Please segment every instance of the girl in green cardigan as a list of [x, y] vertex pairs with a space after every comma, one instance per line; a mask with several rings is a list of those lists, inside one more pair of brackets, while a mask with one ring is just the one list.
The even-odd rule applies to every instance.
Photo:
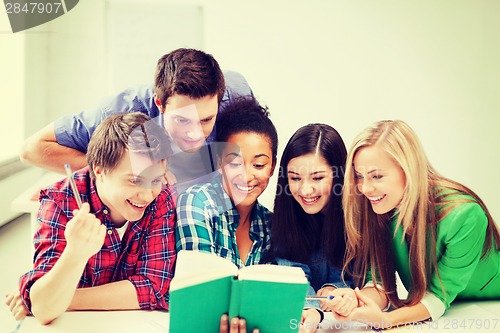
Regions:
[[[339, 320], [361, 320], [369, 324], [383, 328], [430, 319], [436, 321], [449, 307], [451, 302], [458, 298], [469, 299], [500, 299], [500, 232], [482, 200], [470, 189], [437, 173], [428, 162], [417, 136], [407, 124], [401, 121], [381, 121], [363, 131], [356, 139], [347, 158], [343, 202], [348, 240], [345, 268], [352, 267], [352, 274], [358, 287], [354, 292], [357, 297], [350, 306], [342, 308], [330, 307]], [[409, 293], [406, 299], [399, 299], [396, 289], [396, 271]], [[344, 293], [353, 295], [353, 291], [346, 289]], [[387, 309], [392, 305], [393, 310], [387, 312], [381, 309]]]

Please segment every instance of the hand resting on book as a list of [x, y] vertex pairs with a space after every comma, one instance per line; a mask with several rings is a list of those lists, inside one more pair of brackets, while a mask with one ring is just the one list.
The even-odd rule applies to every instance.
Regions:
[[[243, 319], [237, 317], [233, 317], [230, 322], [229, 322], [227, 314], [225, 314], [221, 316], [220, 325], [220, 333], [247, 333], [246, 325], [246, 321]], [[256, 327], [252, 332], [253, 333], [259, 333], [259, 331]]]

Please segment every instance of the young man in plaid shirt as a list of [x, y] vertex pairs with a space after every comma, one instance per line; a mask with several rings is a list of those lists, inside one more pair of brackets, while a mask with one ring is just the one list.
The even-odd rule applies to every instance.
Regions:
[[68, 310], [168, 309], [168, 291], [173, 272], [176, 254], [174, 241], [175, 199], [171, 190], [165, 186], [166, 158], [172, 154], [165, 131], [144, 114], [136, 112], [112, 116], [103, 121], [93, 134], [87, 153], [88, 167], [78, 170], [73, 176], [83, 204], [79, 210], [69, 182], [65, 179], [41, 191], [40, 196], [41, 206], [38, 215], [40, 227], [34, 238], [35, 254], [33, 269], [20, 278], [20, 295], [14, 293], [6, 298], [14, 316], [18, 319], [31, 312], [41, 323], [48, 323]]

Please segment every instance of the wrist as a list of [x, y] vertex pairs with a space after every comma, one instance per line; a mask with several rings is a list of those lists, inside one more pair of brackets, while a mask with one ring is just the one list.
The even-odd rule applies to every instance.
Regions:
[[335, 285], [331, 283], [326, 283], [324, 284], [323, 284], [321, 288], [324, 289], [322, 288], [330, 287], [334, 289], [336, 289], [340, 288]]
[[305, 308], [304, 310], [314, 315], [319, 315], [318, 322], [319, 323], [321, 323], [322, 322], [324, 318], [324, 314], [322, 310], [317, 308]]
[[318, 295], [323, 296], [325, 292], [332, 292], [337, 289], [339, 289], [335, 286], [327, 285], [323, 285], [321, 289], [317, 292], [319, 292]]
[[82, 256], [81, 252], [76, 249], [74, 249], [70, 246], [67, 245], [62, 253], [60, 259], [58, 260], [63, 260], [63, 262], [67, 262], [66, 263], [75, 267], [85, 267], [85, 266], [90, 258], [91, 257], [88, 257]]
[[393, 312], [382, 312], [382, 327], [380, 328], [386, 329], [397, 326], [398, 324], [392, 313]]

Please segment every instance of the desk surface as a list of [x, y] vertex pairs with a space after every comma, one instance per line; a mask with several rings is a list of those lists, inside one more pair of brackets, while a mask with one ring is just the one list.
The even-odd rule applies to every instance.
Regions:
[[65, 313], [48, 325], [42, 325], [33, 317], [26, 317], [21, 324], [17, 333], [102, 333], [145, 333], [168, 332], [169, 320], [169, 313], [160, 311], [78, 311], [76, 312], [67, 312]]
[[[27, 317], [20, 325], [18, 333], [99, 333], [103, 332], [110, 333], [137, 333], [141, 332], [154, 333], [167, 333], [169, 324], [169, 313], [160, 311], [79, 311], [65, 313], [49, 325], [43, 326], [33, 317]], [[436, 322], [423, 324], [416, 327], [405, 327], [384, 331], [385, 332], [413, 331], [428, 332], [500, 332], [500, 301], [484, 301], [482, 302], [469, 302], [455, 303], [443, 317]], [[363, 325], [354, 323], [341, 323], [334, 320], [332, 314], [327, 314], [318, 333], [339, 332], [364, 332], [372, 330]]]

